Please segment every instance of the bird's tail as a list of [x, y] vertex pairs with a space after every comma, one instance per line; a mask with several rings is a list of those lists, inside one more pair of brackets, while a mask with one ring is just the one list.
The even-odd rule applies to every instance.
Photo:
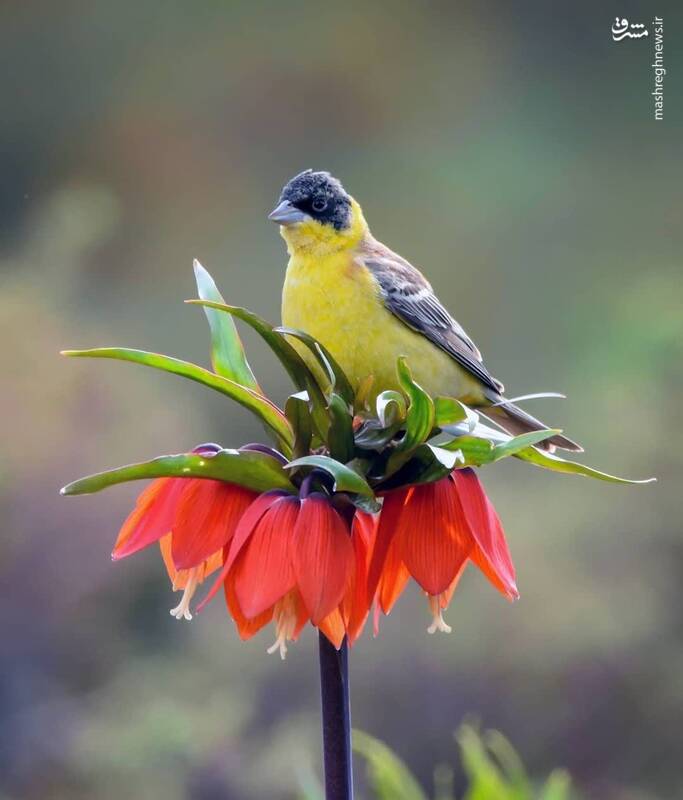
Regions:
[[[495, 405], [484, 408], [478, 410], [498, 424], [508, 432], [515, 435], [549, 428], [544, 423], [529, 414], [517, 406], [503, 398], [498, 397], [495, 401]], [[538, 445], [541, 449], [552, 450], [559, 448], [576, 452], [583, 452], [583, 447], [563, 435], [557, 434]]]

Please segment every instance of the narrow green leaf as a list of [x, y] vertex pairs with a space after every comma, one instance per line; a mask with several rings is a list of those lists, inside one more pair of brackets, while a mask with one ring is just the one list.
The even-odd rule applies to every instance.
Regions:
[[447, 425], [453, 425], [467, 419], [468, 415], [468, 410], [464, 404], [454, 398], [441, 396], [434, 397], [435, 415], [435, 426], [441, 428]]
[[539, 796], [539, 800], [570, 800], [571, 779], [568, 773], [564, 770], [556, 769], [551, 774], [542, 788]]
[[376, 410], [378, 419], [383, 427], [392, 427], [396, 422], [401, 422], [406, 419], [407, 408], [405, 398], [400, 392], [393, 390], [385, 390], [379, 394], [376, 400]]
[[505, 457], [511, 456], [529, 447], [537, 444], [562, 432], [558, 429], [549, 429], [545, 430], [533, 431], [510, 438], [509, 441], [498, 444], [493, 448], [492, 457], [492, 461], [497, 461]]
[[290, 395], [287, 399], [285, 406], [285, 413], [293, 429], [295, 438], [292, 454], [293, 458], [298, 458], [309, 454], [312, 437], [312, 421], [307, 392], [304, 391], [297, 394]]
[[412, 774], [401, 760], [383, 743], [377, 739], [358, 730], [354, 730], [352, 739], [353, 749], [365, 759], [368, 765], [369, 781], [374, 796], [379, 800], [427, 800], [427, 797]]
[[468, 797], [484, 800], [484, 798], [495, 798], [499, 800], [513, 800], [514, 796], [500, 770], [487, 751], [476, 730], [468, 725], [463, 725], [459, 730], [456, 737], [461, 750], [461, 756], [463, 768], [469, 780]]
[[329, 378], [332, 390], [341, 395], [348, 405], [352, 407], [355, 399], [355, 393], [347, 377], [340, 366], [327, 349], [313, 337], [302, 331], [281, 326], [275, 329], [279, 333], [296, 338], [306, 345], [316, 358]]
[[75, 350], [63, 351], [63, 355], [75, 357], [107, 358], [145, 365], [190, 379], [224, 394], [251, 411], [258, 416], [275, 435], [279, 443], [290, 452], [293, 441], [293, 435], [290, 425], [282, 411], [264, 396], [250, 389], [192, 363], [162, 355], [129, 348], [97, 348], [88, 350]]
[[330, 397], [328, 409], [330, 417], [330, 425], [327, 438], [327, 442], [330, 454], [333, 458], [345, 464], [354, 457], [354, 443], [353, 418], [346, 403], [342, 397], [333, 392]]
[[409, 451], [424, 442], [429, 436], [434, 426], [435, 414], [434, 404], [430, 396], [412, 379], [412, 375], [404, 357], [399, 357], [397, 364], [397, 374], [400, 385], [409, 398], [410, 402], [406, 419], [406, 435], [398, 447], [399, 451]]
[[133, 464], [95, 474], [70, 483], [61, 490], [61, 495], [78, 495], [96, 492], [113, 485], [134, 480], [167, 477], [188, 477], [213, 479], [234, 483], [259, 492], [278, 488], [294, 493], [295, 489], [280, 463], [275, 459], [261, 452], [231, 450], [225, 449], [211, 456], [199, 454], [182, 454], [161, 456], [149, 461]]
[[[208, 306], [204, 308], [210, 326], [212, 342], [212, 363], [214, 371], [218, 374], [260, 393], [261, 391], [247, 360], [242, 343], [233, 320], [229, 316], [218, 314]], [[223, 303], [223, 298], [208, 271], [195, 258], [193, 265], [196, 282], [199, 295], [201, 299]]]
[[281, 363], [298, 389], [307, 391], [313, 407], [313, 417], [318, 431], [322, 438], [326, 437], [329, 422], [326, 411], [327, 401], [314, 375], [298, 352], [286, 339], [283, 335], [264, 319], [244, 308], [223, 303], [198, 300], [187, 300], [186, 303], [205, 306], [236, 317], [256, 331], [270, 348]]
[[490, 463], [493, 459], [493, 444], [487, 439], [471, 436], [461, 436], [440, 445], [443, 449], [461, 452], [464, 461], [461, 466], [480, 466]]
[[575, 462], [568, 461], [555, 454], [542, 451], [532, 447], [528, 447], [515, 454], [516, 457], [539, 467], [563, 473], [580, 475], [605, 481], [622, 484], [646, 484], [656, 481], [656, 477], [642, 480], [631, 480], [615, 476]]
[[365, 479], [351, 468], [328, 456], [320, 455], [310, 455], [290, 462], [284, 469], [296, 468], [306, 466], [322, 469], [331, 475], [335, 482], [334, 487], [335, 491], [356, 493], [370, 497], [374, 496], [371, 488]]

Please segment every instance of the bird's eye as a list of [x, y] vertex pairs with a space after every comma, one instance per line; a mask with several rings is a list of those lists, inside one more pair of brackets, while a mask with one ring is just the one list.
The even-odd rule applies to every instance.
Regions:
[[326, 209], [327, 205], [327, 200], [323, 198], [317, 198], [313, 200], [312, 205], [313, 210], [318, 213], [322, 212]]

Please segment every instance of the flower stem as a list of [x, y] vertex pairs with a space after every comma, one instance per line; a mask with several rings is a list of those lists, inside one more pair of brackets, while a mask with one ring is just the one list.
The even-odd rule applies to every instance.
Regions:
[[348, 668], [348, 645], [346, 637], [338, 651], [323, 634], [319, 632], [319, 651], [321, 690], [325, 788], [325, 800], [353, 800], [350, 704]]

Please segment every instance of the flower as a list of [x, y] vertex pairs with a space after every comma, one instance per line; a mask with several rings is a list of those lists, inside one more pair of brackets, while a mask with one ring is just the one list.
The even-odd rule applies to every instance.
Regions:
[[[112, 553], [112, 558], [117, 561], [159, 541], [163, 559], [173, 586], [173, 591], [183, 589], [181, 601], [170, 613], [177, 619], [191, 620], [190, 603], [199, 584], [223, 564], [223, 549], [230, 542], [240, 518], [256, 497], [257, 493], [236, 485], [211, 479], [193, 478], [162, 478], [153, 481], [139, 496], [135, 507], [122, 525]], [[201, 445], [192, 451], [209, 457], [220, 449], [217, 445]]]
[[301, 498], [278, 491], [271, 491], [258, 497], [240, 520], [229, 548], [223, 568], [199, 610], [223, 587], [227, 606], [241, 638], [248, 639], [272, 620], [275, 624], [276, 638], [268, 653], [278, 651], [284, 660], [288, 642], [297, 639], [302, 628], [309, 620], [339, 649], [346, 635], [353, 642], [360, 633], [368, 614], [367, 589], [367, 572], [374, 529], [374, 518], [360, 511], [355, 514], [350, 527], [326, 495], [316, 492]]
[[376, 599], [375, 629], [380, 608], [387, 615], [412, 576], [428, 596], [433, 620], [428, 629], [430, 633], [451, 630], [443, 618], [443, 611], [448, 605], [461, 575], [469, 561], [475, 563], [498, 590], [511, 601], [519, 596], [515, 582], [515, 572], [500, 521], [478, 478], [472, 468], [458, 469], [439, 481], [389, 491], [384, 498], [374, 550], [369, 570], [368, 596]]

